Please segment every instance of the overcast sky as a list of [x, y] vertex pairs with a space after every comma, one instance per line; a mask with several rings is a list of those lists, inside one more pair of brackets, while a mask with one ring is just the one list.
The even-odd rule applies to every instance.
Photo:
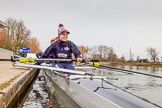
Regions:
[[160, 52], [159, 56], [162, 57], [162, 0], [0, 0], [0, 20], [4, 21], [9, 18], [13, 18], [17, 20], [22, 20], [27, 28], [32, 32], [31, 36], [36, 37], [40, 43], [40, 47], [43, 51], [49, 46], [49, 42], [52, 37], [57, 35], [58, 24], [63, 23], [65, 27], [70, 31], [69, 40], [73, 41], [77, 45], [93, 46], [98, 45], [103, 45], [112, 46], [119, 57], [120, 57], [124, 54], [127, 58], [129, 56], [130, 48], [135, 58], [140, 55], [140, 58], [144, 58], [148, 57], [146, 52], [146, 48], [151, 46], [157, 48]]

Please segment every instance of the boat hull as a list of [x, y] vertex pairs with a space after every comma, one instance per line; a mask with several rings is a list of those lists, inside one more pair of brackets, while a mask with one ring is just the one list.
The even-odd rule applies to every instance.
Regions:
[[63, 76], [56, 74], [53, 72], [48, 71], [50, 70], [45, 70], [45, 74], [47, 81], [48, 79], [47, 84], [49, 87], [50, 88], [54, 86], [55, 88], [56, 89], [54, 94], [60, 103], [61, 105], [62, 103], [63, 107], [70, 108], [109, 108], [119, 108], [121, 107], [112, 102], [106, 99], [94, 92], [87, 89], [82, 86], [81, 86], [77, 83], [75, 81], [71, 80], [68, 79]]

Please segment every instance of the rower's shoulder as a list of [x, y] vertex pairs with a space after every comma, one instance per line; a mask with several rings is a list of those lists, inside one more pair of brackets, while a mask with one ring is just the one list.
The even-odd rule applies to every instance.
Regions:
[[67, 44], [68, 43], [72, 46], [77, 45], [75, 43], [69, 40], [67, 40]]
[[51, 44], [50, 46], [55, 46], [59, 43], [58, 39], [57, 41]]

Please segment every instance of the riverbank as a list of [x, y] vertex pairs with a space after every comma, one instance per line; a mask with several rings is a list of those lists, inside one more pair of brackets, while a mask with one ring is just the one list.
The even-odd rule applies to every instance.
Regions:
[[27, 68], [13, 67], [11, 62], [7, 61], [0, 61], [0, 108], [9, 108], [7, 107], [11, 108], [12, 106], [13, 101], [15, 101], [15, 98], [19, 98], [19, 97], [24, 90], [26, 90], [30, 82], [33, 78], [33, 76], [35, 76], [37, 72], [36, 71], [38, 70], [35, 70]]

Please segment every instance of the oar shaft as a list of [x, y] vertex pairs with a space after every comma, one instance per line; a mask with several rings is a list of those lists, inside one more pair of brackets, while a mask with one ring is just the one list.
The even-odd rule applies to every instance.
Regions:
[[58, 68], [45, 66], [40, 65], [26, 64], [20, 63], [16, 63], [12, 65], [15, 65], [13, 66], [24, 67], [32, 68], [43, 69], [47, 69], [48, 70], [61, 72], [68, 73], [81, 75], [85, 75], [86, 73], [82, 71], [71, 70], [67, 69]]
[[11, 58], [11, 62], [15, 62], [18, 61], [23, 63], [24, 62], [32, 62], [41, 61], [39, 62], [53, 61], [61, 62], [63, 61], [66, 62], [70, 62], [74, 60], [70, 59], [66, 59], [52, 58], [39, 58], [41, 59], [27, 57], [26, 58], [24, 57], [14, 58], [12, 55]]
[[71, 59], [54, 59], [50, 58], [52, 59], [48, 58], [42, 58], [40, 59], [36, 59], [36, 61], [69, 61], [69, 62], [73, 60]]

